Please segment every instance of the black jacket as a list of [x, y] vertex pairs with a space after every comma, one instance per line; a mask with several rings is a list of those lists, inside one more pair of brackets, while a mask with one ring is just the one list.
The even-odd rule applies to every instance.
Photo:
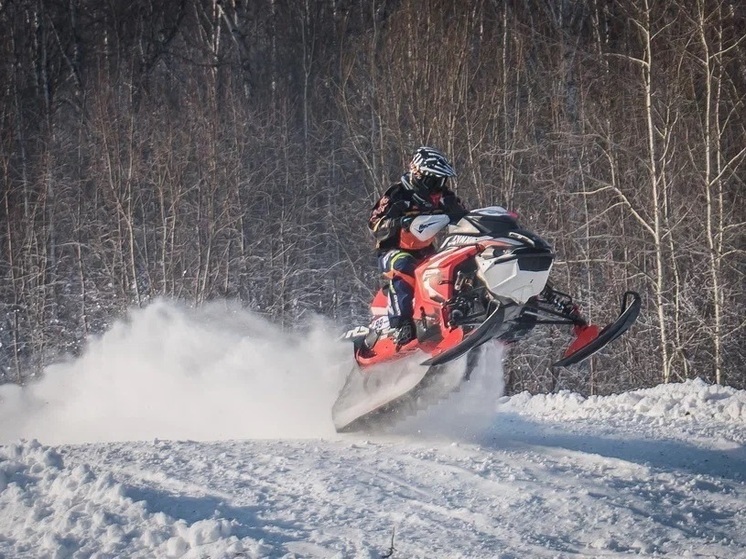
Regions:
[[415, 195], [414, 191], [407, 188], [400, 182], [391, 186], [377, 202], [373, 207], [369, 221], [369, 227], [375, 238], [377, 250], [381, 253], [397, 248], [401, 248], [401, 235], [402, 227], [406, 228], [407, 221], [418, 215], [425, 214], [446, 213], [454, 223], [468, 212], [463, 204], [451, 190], [445, 188], [439, 193], [431, 195], [431, 200], [425, 200]]

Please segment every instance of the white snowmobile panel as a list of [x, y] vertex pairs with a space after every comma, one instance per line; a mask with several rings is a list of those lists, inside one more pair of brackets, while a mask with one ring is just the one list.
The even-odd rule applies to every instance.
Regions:
[[409, 226], [409, 232], [415, 236], [419, 240], [425, 242], [433, 238], [448, 225], [450, 220], [448, 216], [443, 214], [435, 214], [433, 215], [422, 215], [415, 217]]
[[543, 271], [529, 271], [520, 269], [518, 258], [512, 257], [505, 261], [493, 258], [487, 259], [477, 256], [476, 260], [479, 270], [478, 274], [482, 278], [490, 292], [499, 297], [507, 297], [520, 304], [524, 304], [532, 297], [540, 294], [547, 282], [551, 268]]

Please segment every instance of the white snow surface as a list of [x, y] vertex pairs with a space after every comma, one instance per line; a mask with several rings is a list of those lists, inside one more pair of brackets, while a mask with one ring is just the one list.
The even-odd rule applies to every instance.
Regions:
[[318, 320], [302, 332], [288, 334], [227, 302], [195, 310], [164, 300], [131, 314], [89, 345], [83, 356], [49, 368], [41, 381], [23, 388], [0, 386], [0, 558], [100, 558], [482, 558], [649, 557], [746, 558], [746, 392], [694, 380], [609, 396], [584, 398], [572, 393], [502, 397], [502, 350], [490, 346], [471, 381], [448, 399], [380, 435], [335, 435], [329, 411], [351, 363], [349, 347], [333, 340], [338, 327]]

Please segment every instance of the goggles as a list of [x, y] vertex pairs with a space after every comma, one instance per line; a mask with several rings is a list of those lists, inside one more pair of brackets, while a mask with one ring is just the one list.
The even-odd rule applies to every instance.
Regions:
[[416, 173], [413, 176], [413, 182], [431, 192], [440, 190], [444, 187], [447, 177], [442, 177], [428, 174]]

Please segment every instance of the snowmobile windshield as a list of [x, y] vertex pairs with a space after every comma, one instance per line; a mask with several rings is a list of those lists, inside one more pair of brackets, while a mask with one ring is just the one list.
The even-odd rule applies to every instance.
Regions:
[[521, 230], [514, 214], [499, 206], [474, 210], [465, 215], [456, 225], [452, 227], [450, 232], [454, 233], [478, 236], [482, 236], [499, 237], [507, 235], [510, 231]]
[[[518, 222], [514, 214], [500, 207], [475, 210], [466, 215], [455, 225], [449, 228], [449, 236], [461, 238], [465, 237], [482, 238], [487, 237], [495, 239], [506, 238], [519, 241], [535, 248], [545, 250], [551, 250], [550, 245], [535, 233], [523, 229]], [[465, 244], [463, 242], [449, 244]]]

